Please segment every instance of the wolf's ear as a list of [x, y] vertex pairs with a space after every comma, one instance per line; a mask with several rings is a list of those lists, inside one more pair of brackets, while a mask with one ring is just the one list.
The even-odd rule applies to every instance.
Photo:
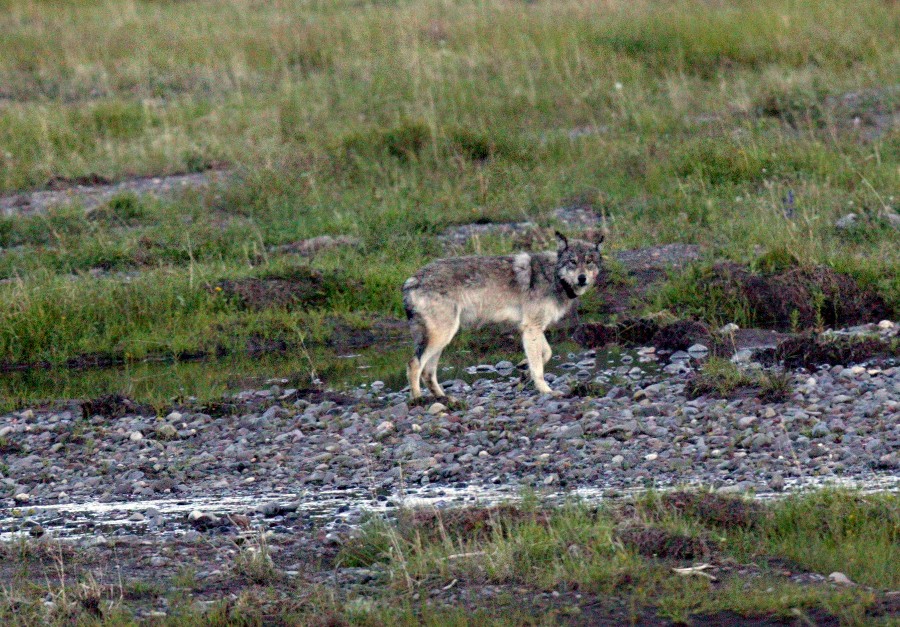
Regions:
[[566, 237], [561, 233], [558, 230], [554, 232], [558, 242], [558, 251], [562, 251], [568, 248], [568, 241]]
[[606, 237], [602, 234], [600, 234], [596, 240], [595, 245], [597, 251], [601, 251], [602, 249], [602, 245]]

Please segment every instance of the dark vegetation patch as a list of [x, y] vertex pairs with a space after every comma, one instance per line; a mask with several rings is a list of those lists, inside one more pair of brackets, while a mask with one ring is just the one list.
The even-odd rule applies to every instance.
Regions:
[[569, 395], [575, 397], [601, 397], [606, 395], [609, 391], [609, 387], [592, 381], [585, 381], [579, 380], [571, 385]]
[[783, 331], [860, 324], [892, 317], [892, 309], [878, 293], [861, 285], [852, 277], [825, 267], [796, 267], [770, 274], [758, 274], [734, 263], [721, 263], [705, 268], [693, 269], [674, 283], [664, 296], [665, 304], [687, 315], [694, 315], [713, 322], [736, 321], [743, 326], [752, 326]]
[[712, 337], [707, 326], [703, 323], [691, 320], [680, 320], [660, 328], [651, 341], [654, 346], [661, 349], [674, 351], [685, 350], [694, 344], [699, 343], [710, 346]]
[[672, 514], [693, 519], [704, 526], [723, 529], [750, 529], [758, 527], [762, 522], [766, 514], [764, 506], [757, 502], [739, 497], [706, 492], [675, 491], [662, 494], [659, 498], [644, 503], [645, 512], [653, 520], [660, 520]]
[[686, 560], [703, 560], [708, 559], [712, 552], [708, 542], [703, 538], [691, 536], [655, 527], [641, 526], [623, 528], [617, 532], [617, 537], [627, 546], [631, 547], [639, 554], [646, 557], [653, 557], [663, 559]]
[[21, 445], [14, 440], [11, 440], [4, 436], [0, 436], [0, 455], [14, 455], [23, 451]]
[[145, 405], [140, 404], [120, 394], [103, 395], [95, 399], [85, 401], [81, 403], [81, 409], [83, 418], [88, 419], [98, 415], [106, 418], [120, 418], [127, 415], [155, 415], [156, 411]]
[[783, 362], [786, 367], [792, 368], [803, 367], [811, 370], [820, 365], [845, 365], [881, 359], [900, 358], [900, 342], [896, 339], [869, 338], [832, 336], [828, 337], [810, 334], [801, 334], [782, 341], [776, 349], [776, 359]]
[[768, 371], [758, 371], [748, 372], [740, 369], [728, 360], [713, 357], [706, 362], [700, 370], [692, 374], [685, 384], [685, 394], [692, 399], [708, 395], [731, 399], [738, 398], [758, 398], [764, 402], [776, 402], [786, 400], [791, 393], [790, 375], [784, 372]]
[[226, 401], [211, 401], [198, 406], [197, 410], [212, 417], [217, 418], [235, 415], [245, 410], [245, 405], [238, 402]]
[[700, 322], [692, 320], [682, 320], [663, 325], [650, 318], [628, 319], [612, 325], [592, 323], [580, 324], [576, 329], [572, 338], [586, 348], [601, 348], [609, 344], [636, 345], [646, 346], [651, 345], [660, 349], [673, 351], [684, 350], [697, 343], [701, 343], [709, 347], [713, 344], [713, 338], [707, 326]]
[[355, 327], [338, 320], [334, 321], [328, 338], [325, 342], [327, 346], [340, 350], [367, 348], [375, 344], [400, 341], [407, 341], [409, 337], [409, 323], [405, 320], [401, 320], [393, 318], [380, 318], [373, 321], [370, 327], [364, 328]]
[[89, 173], [84, 175], [70, 177], [58, 175], [51, 176], [46, 182], [44, 186], [45, 189], [55, 191], [62, 191], [77, 187], [89, 187], [104, 186], [112, 184], [111, 179], [96, 173]]
[[87, 213], [87, 219], [94, 221], [101, 222], [112, 225], [132, 225], [137, 223], [145, 217], [146, 211], [138, 195], [133, 192], [124, 192], [113, 197], [105, 204]]
[[438, 510], [415, 510], [405, 522], [411, 532], [420, 534], [429, 539], [436, 539], [448, 535], [452, 537], [463, 537], [469, 540], [485, 541], [497, 535], [505, 536], [512, 527], [524, 522], [549, 525], [550, 517], [548, 512], [525, 509], [509, 503], [483, 508], [467, 507]]
[[343, 148], [347, 154], [362, 158], [386, 154], [404, 161], [416, 158], [420, 153], [432, 140], [431, 129], [422, 121], [405, 121], [387, 129], [379, 128], [351, 133], [343, 139]]
[[346, 277], [340, 276], [325, 277], [320, 271], [306, 267], [299, 267], [288, 271], [257, 277], [250, 277], [238, 279], [226, 279], [218, 282], [212, 291], [219, 292], [243, 308], [256, 310], [297, 307], [306, 309], [326, 306], [332, 295], [352, 289], [350, 282]]
[[83, 353], [66, 360], [65, 365], [66, 368], [79, 370], [84, 369], [105, 368], [123, 364], [125, 360], [120, 356], [108, 353], [95, 352], [93, 353]]
[[312, 404], [317, 404], [325, 401], [329, 401], [341, 406], [353, 406], [359, 404], [359, 399], [353, 396], [319, 388], [299, 388], [296, 393], [296, 397]]
[[602, 348], [610, 344], [637, 345], [649, 345], [661, 328], [656, 321], [645, 318], [639, 319], [630, 319], [611, 325], [606, 325], [595, 323], [586, 323], [578, 325], [573, 335], [573, 339], [586, 348]]

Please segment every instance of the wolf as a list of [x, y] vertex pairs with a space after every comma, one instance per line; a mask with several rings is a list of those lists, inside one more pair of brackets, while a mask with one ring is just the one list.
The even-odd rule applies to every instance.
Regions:
[[474, 256], [440, 259], [426, 266], [402, 285], [403, 300], [415, 346], [415, 353], [406, 366], [412, 399], [420, 398], [422, 378], [435, 397], [447, 396], [437, 380], [438, 362], [442, 352], [462, 326], [473, 326], [485, 323], [512, 323], [520, 329], [529, 372], [536, 389], [543, 394], [554, 393], [544, 379], [544, 367], [553, 354], [544, 334], [547, 327], [563, 318], [576, 304], [577, 299], [594, 285], [601, 271], [603, 236], [594, 242], [567, 238], [557, 230], [557, 251], [496, 256]]

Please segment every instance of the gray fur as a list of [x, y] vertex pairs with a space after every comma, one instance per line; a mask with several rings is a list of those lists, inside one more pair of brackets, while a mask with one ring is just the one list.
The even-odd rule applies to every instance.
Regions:
[[421, 395], [420, 379], [424, 378], [429, 389], [437, 396], [445, 395], [437, 380], [438, 359], [461, 326], [473, 326], [485, 323], [511, 323], [517, 325], [523, 334], [523, 342], [531, 376], [539, 392], [552, 393], [543, 376], [543, 368], [553, 354], [543, 333], [547, 327], [563, 318], [575, 305], [578, 297], [594, 285], [600, 270], [602, 237], [596, 244], [574, 239], [571, 243], [558, 232], [559, 244], [558, 251], [498, 256], [474, 256], [442, 259], [431, 263], [405, 282], [402, 289], [404, 302], [416, 348], [407, 368], [411, 397], [416, 398]]

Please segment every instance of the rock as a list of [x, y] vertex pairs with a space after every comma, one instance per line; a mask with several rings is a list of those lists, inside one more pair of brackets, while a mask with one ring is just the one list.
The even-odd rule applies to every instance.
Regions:
[[857, 215], [854, 213], [849, 213], [835, 222], [834, 227], [839, 230], [847, 230], [857, 225]]
[[429, 414], [434, 415], [447, 411], [447, 406], [439, 402], [435, 402], [429, 407], [428, 412]]
[[137, 442], [142, 440], [143, 438], [143, 434], [139, 431], [134, 431], [136, 432], [132, 432], [129, 436], [129, 439], [133, 442]]
[[828, 435], [832, 432], [826, 424], [821, 422], [817, 422], [813, 427], [811, 431], [812, 437], [817, 438], [821, 438]]
[[31, 499], [31, 495], [25, 492], [16, 493], [13, 498], [15, 502], [21, 504], [28, 503]]
[[886, 320], [882, 320], [877, 325], [879, 329], [884, 330], [888, 330], [892, 329], [896, 326], [895, 325], [892, 321]]
[[174, 439], [178, 437], [178, 433], [177, 429], [173, 426], [169, 424], [162, 424], [157, 426], [155, 431], [157, 439], [164, 440], [170, 440]]
[[553, 437], [557, 439], [566, 440], [583, 437], [584, 433], [584, 429], [580, 423], [577, 422], [570, 425], [561, 427], [555, 432]]
[[783, 491], [785, 487], [785, 481], [782, 475], [777, 473], [770, 478], [768, 482], [768, 486], [772, 491], [779, 492]]
[[753, 358], [754, 352], [750, 349], [740, 349], [734, 353], [734, 354], [731, 358], [731, 362], [738, 364], [745, 364], [751, 362]]
[[843, 573], [836, 571], [829, 574], [828, 577], [829, 581], [839, 585], [848, 586], [856, 585]]
[[389, 411], [390, 415], [396, 420], [401, 420], [407, 417], [409, 413], [409, 407], [406, 402], [402, 402], [398, 404], [391, 407]]
[[188, 516], [188, 522], [197, 530], [202, 531], [217, 527], [222, 525], [222, 520], [218, 517], [212, 514], [207, 513], [197, 510], [193, 510]]
[[881, 216], [884, 221], [889, 225], [896, 229], [900, 229], [900, 214], [897, 213], [891, 210], [885, 210]]
[[722, 335], [729, 335], [737, 332], [740, 328], [737, 324], [733, 323], [728, 323], [719, 328], [717, 332]]
[[375, 437], [379, 439], [386, 438], [396, 430], [394, 423], [390, 421], [382, 421], [376, 428]]

